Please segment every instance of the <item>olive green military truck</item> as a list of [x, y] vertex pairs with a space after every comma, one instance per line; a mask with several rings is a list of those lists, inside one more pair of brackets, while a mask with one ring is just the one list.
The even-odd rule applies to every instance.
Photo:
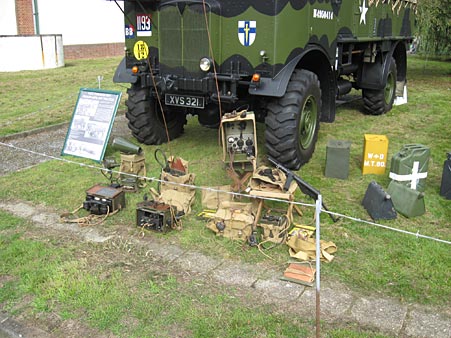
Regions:
[[337, 98], [350, 92], [352, 88], [362, 90], [365, 114], [380, 115], [390, 110], [397, 96], [402, 96], [406, 83], [406, 50], [412, 39], [416, 0], [125, 0], [123, 8], [125, 23], [125, 57], [116, 70], [114, 82], [129, 84], [126, 116], [133, 135], [140, 142], [146, 144], [159, 144], [178, 137], [183, 131], [187, 115], [197, 115], [200, 124], [210, 127], [218, 127], [222, 115], [229, 111], [247, 109], [255, 113], [257, 120], [266, 124], [265, 143], [268, 154], [290, 169], [298, 169], [312, 157], [318, 135], [320, 122], [334, 122]]

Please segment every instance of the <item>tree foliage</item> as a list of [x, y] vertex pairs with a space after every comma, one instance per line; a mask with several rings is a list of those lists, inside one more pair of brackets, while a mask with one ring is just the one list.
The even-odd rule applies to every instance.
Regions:
[[432, 54], [438, 56], [451, 56], [451, 0], [418, 0], [418, 11], [417, 16], [419, 40], [419, 48], [421, 52]]

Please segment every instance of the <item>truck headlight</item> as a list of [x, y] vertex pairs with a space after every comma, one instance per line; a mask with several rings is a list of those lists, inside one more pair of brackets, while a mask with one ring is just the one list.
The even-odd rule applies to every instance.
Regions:
[[210, 59], [206, 57], [200, 59], [200, 63], [199, 65], [201, 70], [206, 72], [210, 70], [211, 66], [211, 62], [212, 63]]

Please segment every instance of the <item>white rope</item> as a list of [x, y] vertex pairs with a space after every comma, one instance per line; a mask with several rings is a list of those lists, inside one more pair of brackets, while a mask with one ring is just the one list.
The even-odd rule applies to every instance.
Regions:
[[416, 233], [396, 228], [387, 226], [382, 224], [372, 222], [364, 220], [350, 216], [345, 215], [328, 211], [322, 210], [322, 212], [328, 213], [336, 216], [345, 218], [358, 222], [376, 226], [379, 227], [389, 230], [415, 236], [417, 238], [421, 238], [428, 239], [447, 244], [451, 245], [451, 241], [449, 241], [432, 237], [420, 234], [418, 229]]
[[[274, 198], [263, 197], [245, 194], [221, 190], [209, 187], [201, 187], [193, 185], [166, 181], [157, 178], [138, 175], [107, 169], [111, 172], [121, 175], [125, 175], [136, 178], [149, 181], [175, 185], [218, 193], [222, 193], [237, 196], [278, 202], [295, 205], [311, 207], [315, 208], [316, 204], [310, 204]], [[451, 245], [451, 241], [441, 239], [425, 235], [420, 234], [418, 229], [416, 233], [364, 220], [354, 217], [322, 209], [321, 212], [339, 217], [348, 219], [356, 222], [363, 223], [389, 230], [409, 235], [414, 235], [417, 239], [420, 238], [436, 241], [442, 243]], [[104, 171], [107, 170], [103, 167], [82, 163], [30, 150], [15, 146], [15, 145], [0, 142], [0, 145], [21, 151], [47, 158], [92, 169]]]

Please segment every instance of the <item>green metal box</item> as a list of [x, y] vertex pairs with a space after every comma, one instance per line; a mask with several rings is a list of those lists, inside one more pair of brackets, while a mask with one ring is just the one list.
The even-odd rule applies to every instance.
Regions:
[[403, 146], [399, 152], [393, 155], [390, 168], [390, 178], [414, 190], [423, 191], [425, 190], [429, 159], [430, 155], [430, 151], [429, 147], [419, 144], [408, 144]]
[[391, 181], [388, 187], [387, 191], [390, 196], [394, 206], [395, 210], [399, 213], [407, 217], [413, 217], [423, 215], [425, 211], [424, 193], [414, 190], [399, 182]]
[[326, 149], [326, 161], [325, 176], [328, 177], [343, 179], [347, 179], [349, 172], [349, 167], [350, 149], [351, 143], [350, 141], [336, 140], [329, 140]]

